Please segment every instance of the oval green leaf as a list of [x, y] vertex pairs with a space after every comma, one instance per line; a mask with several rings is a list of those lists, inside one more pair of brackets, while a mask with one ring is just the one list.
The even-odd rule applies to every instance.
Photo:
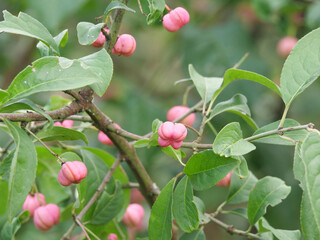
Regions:
[[301, 39], [300, 39], [291, 52], [284, 65], [282, 71], [280, 80], [281, 92], [283, 100], [287, 106], [291, 104], [292, 101], [318, 78], [320, 74], [320, 53], [319, 51], [320, 47], [320, 43], [318, 40], [320, 37], [320, 28], [309, 33]]
[[88, 144], [88, 140], [86, 136], [82, 133], [75, 130], [70, 129], [62, 127], [55, 126], [52, 128], [48, 129], [44, 129], [40, 131], [37, 135], [42, 141], [64, 141], [81, 140], [87, 144]]
[[173, 214], [174, 218], [181, 229], [185, 232], [191, 232], [197, 229], [199, 225], [199, 221], [198, 212], [197, 208], [193, 201], [193, 192], [192, 187], [189, 180], [187, 176], [180, 180], [180, 181], [175, 189], [173, 197]]
[[228, 158], [214, 153], [212, 150], [207, 150], [202, 152], [195, 154], [189, 159], [184, 169], [184, 173], [187, 174], [195, 190], [204, 190], [214, 186], [218, 182], [236, 167], [240, 164], [239, 160], [229, 157]]
[[175, 183], [175, 177], [166, 185], [159, 195], [152, 207], [149, 222], [149, 226], [148, 230], [149, 236], [149, 240], [166, 240], [171, 239], [172, 233], [171, 235], [172, 223], [172, 210], [173, 194], [173, 190]]
[[267, 176], [259, 180], [253, 190], [250, 192], [248, 204], [248, 219], [251, 225], [253, 225], [266, 213], [266, 209], [268, 205], [274, 206], [278, 205], [281, 201], [287, 197], [291, 190], [291, 187], [285, 185], [284, 181], [278, 178], [274, 177]]
[[35, 179], [36, 174], [37, 160], [37, 156], [36, 152], [35, 147], [32, 141], [24, 131], [16, 125], [5, 119], [4, 121], [8, 128], [14, 140], [16, 146], [14, 152], [11, 164], [9, 181], [8, 204], [7, 215], [10, 223], [11, 222], [21, 207], [28, 194], [31, 189]]

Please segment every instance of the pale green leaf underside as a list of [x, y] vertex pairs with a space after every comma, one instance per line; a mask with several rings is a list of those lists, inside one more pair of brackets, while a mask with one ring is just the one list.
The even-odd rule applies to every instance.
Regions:
[[231, 99], [221, 102], [220, 102], [213, 108], [209, 118], [211, 119], [212, 118], [224, 112], [231, 112], [236, 114], [240, 116], [255, 130], [259, 129], [258, 128], [257, 124], [255, 122], [251, 117], [251, 113], [249, 108], [247, 104], [247, 100], [245, 96], [241, 94], [235, 94]]
[[226, 156], [240, 156], [248, 153], [254, 150], [255, 146], [242, 138], [242, 132], [240, 126], [240, 124], [236, 122], [232, 123], [230, 123], [223, 128], [218, 134], [215, 139], [213, 145], [213, 149], [215, 153]]
[[78, 40], [81, 45], [89, 45], [96, 41], [99, 36], [102, 26], [103, 28], [104, 23], [95, 24], [88, 22], [79, 22], [77, 26], [77, 32]]
[[27, 14], [22, 12], [19, 13], [18, 17], [12, 15], [12, 14], [5, 10], [3, 13], [4, 17], [4, 21], [0, 22], [0, 33], [5, 32], [22, 35], [38, 39], [44, 43], [48, 46], [52, 48], [55, 53], [59, 54], [59, 50], [58, 46], [54, 40], [52, 35], [49, 32], [46, 27], [45, 27], [38, 21]]
[[209, 102], [212, 98], [215, 92], [219, 89], [221, 85], [223, 80], [222, 78], [212, 77], [211, 78], [200, 75], [190, 63], [189, 68], [189, 73], [192, 80], [199, 94], [204, 102]]

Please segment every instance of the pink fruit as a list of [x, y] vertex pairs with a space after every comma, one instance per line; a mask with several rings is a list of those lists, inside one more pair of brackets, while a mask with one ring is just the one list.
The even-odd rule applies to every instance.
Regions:
[[116, 234], [112, 233], [108, 235], [107, 240], [118, 240], [118, 238]]
[[73, 183], [80, 183], [82, 179], [83, 179], [86, 177], [87, 173], [87, 169], [84, 163], [80, 161], [71, 161], [67, 162], [62, 163], [62, 167], [58, 175], [58, 181], [64, 186], [68, 186], [72, 184]]
[[105, 40], [105, 36], [101, 31], [98, 37], [95, 42], [94, 41], [91, 45], [94, 47], [99, 48], [103, 47], [106, 39]]
[[130, 228], [134, 228], [140, 225], [143, 220], [144, 214], [144, 210], [142, 206], [138, 204], [134, 203], [133, 204], [129, 204], [129, 205], [126, 210], [126, 211], [122, 220], [125, 225]]
[[229, 187], [230, 185], [232, 175], [233, 171], [231, 171], [231, 172], [227, 174], [224, 178], [217, 183], [216, 186], [223, 187]]
[[291, 52], [295, 45], [298, 41], [298, 39], [294, 37], [286, 36], [287, 37], [283, 37], [278, 43], [277, 47], [277, 51], [280, 56], [285, 58], [289, 56], [290, 52]]
[[124, 34], [120, 35], [115, 44], [113, 50], [112, 48], [112, 53], [116, 55], [122, 55], [127, 57], [131, 56], [134, 52], [136, 48], [136, 42], [133, 36], [132, 36], [128, 34]]
[[188, 23], [190, 19], [190, 18], [189, 14], [187, 10], [181, 7], [178, 7], [172, 10], [167, 14], [163, 17], [163, 25], [166, 30], [170, 32], [174, 32], [178, 30]]
[[[175, 106], [170, 109], [167, 114], [167, 120], [172, 122], [179, 118], [185, 114], [191, 109], [185, 106], [181, 105], [182, 106]], [[186, 125], [191, 126], [194, 124], [195, 120], [195, 113], [191, 113], [193, 114], [190, 114], [182, 120], [180, 122]]]
[[55, 204], [49, 204], [47, 205], [38, 207], [35, 211], [34, 214], [34, 223], [37, 228], [42, 231], [46, 231], [50, 229], [51, 229], [52, 226], [57, 224], [59, 223], [60, 211], [59, 207]]
[[[99, 130], [98, 136], [98, 140], [102, 143], [104, 144], [113, 146], [114, 145], [112, 141], [110, 139], [104, 132], [100, 131]], [[115, 123], [113, 124], [119, 128], [122, 128], [117, 124]]]
[[159, 138], [158, 137], [158, 142], [159, 146], [164, 147], [166, 147], [170, 145], [175, 149], [179, 149], [182, 145], [183, 141], [187, 135], [187, 130], [185, 126], [183, 124], [179, 123], [175, 123], [169, 122], [168, 121], [162, 124], [161, 124], [158, 130]]
[[46, 204], [44, 195], [40, 193], [35, 193], [37, 194], [31, 195], [29, 194], [26, 199], [22, 207], [23, 210], [28, 210], [30, 212], [30, 216], [32, 216], [34, 215], [34, 211], [39, 207]]
[[55, 122], [54, 125], [55, 126], [63, 127], [71, 129], [69, 128], [72, 128], [73, 124], [73, 120], [65, 120], [61, 123], [62, 122]]

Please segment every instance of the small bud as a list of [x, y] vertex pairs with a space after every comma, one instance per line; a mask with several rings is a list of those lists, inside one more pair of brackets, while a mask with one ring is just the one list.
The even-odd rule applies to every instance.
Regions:
[[142, 206], [138, 204], [134, 203], [132, 204], [131, 204], [127, 207], [126, 211], [122, 220], [124, 224], [128, 227], [133, 228], [138, 227], [141, 223], [143, 219], [144, 215], [144, 210]]
[[126, 57], [127, 57], [131, 56], [134, 52], [136, 48], [136, 42], [133, 36], [132, 36], [128, 34], [124, 34], [120, 35], [116, 42], [112, 51], [113, 54], [118, 55], [122, 55]]
[[[99, 131], [98, 135], [98, 139], [101, 143], [112, 146], [114, 145], [113, 143], [110, 139], [104, 132], [100, 131]], [[119, 128], [122, 128], [117, 124], [115, 123], [113, 124]]]
[[139, 190], [140, 189], [134, 188], [132, 188], [130, 192], [130, 202], [133, 203], [140, 203], [144, 201], [144, 196], [142, 194]]
[[60, 215], [60, 211], [59, 207], [55, 204], [47, 204], [49, 205], [42, 206], [37, 208], [34, 213], [34, 223], [37, 228], [42, 231], [46, 231], [50, 229], [51, 229], [52, 226], [58, 224], [59, 222]]
[[118, 236], [116, 234], [112, 233], [108, 235], [107, 240], [118, 240]]
[[[167, 116], [167, 120], [171, 122], [172, 122], [179, 118], [185, 114], [191, 109], [185, 106], [174, 106], [168, 111]], [[180, 121], [181, 123], [186, 125], [191, 126], [194, 124], [195, 120], [195, 113], [192, 113], [190, 114], [182, 120]]]
[[84, 163], [80, 161], [68, 161], [70, 162], [65, 162], [62, 166], [62, 167], [58, 175], [58, 179], [61, 185], [62, 184], [64, 186], [68, 186], [72, 184], [73, 183], [80, 183], [82, 179], [83, 179], [86, 177], [87, 173], [87, 169]]
[[28, 210], [30, 212], [30, 216], [32, 216], [34, 215], [34, 211], [39, 207], [46, 204], [44, 195], [40, 193], [37, 193], [33, 195], [33, 196], [29, 194], [26, 199], [22, 207], [23, 210]]
[[172, 10], [167, 14], [163, 17], [163, 27], [168, 31], [173, 32], [177, 31], [189, 22], [190, 18], [189, 14], [187, 10], [181, 7], [178, 7]]
[[217, 183], [216, 186], [223, 187], [229, 187], [230, 185], [232, 175], [233, 171], [231, 171], [231, 172], [227, 174], [224, 178]]
[[91, 45], [94, 47], [99, 48], [103, 47], [106, 39], [105, 40], [105, 36], [101, 31], [98, 37], [95, 42], [94, 41]]
[[158, 142], [159, 146], [164, 147], [166, 147], [170, 145], [175, 149], [179, 149], [182, 145], [183, 141], [187, 135], [187, 130], [185, 126], [183, 124], [179, 123], [175, 123], [169, 122], [168, 121], [162, 124], [161, 124], [158, 130], [159, 138], [158, 137]]

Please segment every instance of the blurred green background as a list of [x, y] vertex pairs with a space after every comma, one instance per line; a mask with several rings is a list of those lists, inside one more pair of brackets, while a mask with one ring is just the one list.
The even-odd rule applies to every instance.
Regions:
[[[290, 35], [300, 38], [313, 29], [320, 26], [320, 1], [266, 0], [194, 0], [176, 1], [170, 0], [166, 2], [171, 8], [182, 6], [190, 12], [191, 22], [175, 33], [167, 32], [162, 26], [161, 22], [151, 26], [146, 25], [145, 17], [140, 13], [137, 1], [129, 1], [129, 7], [136, 9], [136, 14], [126, 12], [120, 33], [128, 33], [134, 36], [137, 42], [136, 52], [129, 58], [112, 55], [114, 63], [114, 74], [112, 82], [106, 94], [102, 98], [96, 97], [95, 101], [101, 109], [124, 129], [139, 134], [144, 134], [150, 131], [152, 122], [156, 117], [164, 121], [168, 109], [175, 105], [181, 105], [183, 95], [189, 83], [181, 83], [175, 86], [174, 82], [188, 77], [188, 64], [192, 64], [204, 76], [223, 76], [225, 70], [233, 66], [245, 53], [250, 52], [249, 57], [240, 68], [259, 73], [279, 83], [281, 69], [285, 60], [277, 55], [276, 49], [277, 43], [283, 36]], [[62, 56], [69, 58], [79, 58], [98, 50], [90, 46], [82, 46], [77, 42], [76, 25], [81, 21], [96, 22], [95, 18], [101, 16], [110, 1], [94, 0], [0, 0], [0, 10], [7, 10], [15, 15], [20, 11], [26, 12], [43, 23], [54, 36], [65, 29], [69, 29], [69, 41], [62, 51]], [[292, 191], [288, 198], [276, 207], [268, 209], [266, 217], [273, 227], [287, 229], [299, 229], [299, 212], [301, 192], [292, 172], [293, 154], [293, 147], [287, 147], [261, 144], [257, 144], [257, 150], [246, 156], [250, 170], [259, 178], [269, 175], [279, 177], [292, 187]], [[284, 106], [280, 98], [262, 86], [248, 81], [237, 81], [229, 86], [221, 95], [218, 100], [227, 100], [237, 93], [243, 93], [247, 98], [252, 114], [258, 125], [262, 126], [280, 119]], [[40, 56], [36, 48], [36, 41], [26, 37], [0, 33], [0, 87], [5, 90], [17, 73]], [[138, 149], [138, 154], [154, 181], [161, 188], [183, 168], [180, 164], [166, 155], [158, 147], [148, 149]], [[314, 85], [302, 94], [295, 100], [288, 115], [302, 124], [313, 122], [319, 128], [320, 118], [320, 110], [319, 97], [320, 85], [318, 80]], [[59, 239], [69, 226], [71, 222], [64, 222], [45, 233], [37, 231], [32, 223], [26, 224], [20, 231], [16, 239]], [[206, 202], [207, 212], [213, 211], [224, 199], [228, 190], [216, 187], [207, 191], [195, 193]], [[242, 119], [231, 114], [225, 113], [212, 120], [212, 124], [219, 130], [229, 122], [239, 121], [246, 137], [253, 133]], [[237, 236], [231, 236], [214, 224], [210, 224], [205, 227], [207, 239], [217, 240], [226, 239], [244, 239]], [[98, 147], [116, 155], [115, 148], [100, 144], [97, 139], [97, 131], [87, 130], [90, 146]], [[248, 227], [242, 219], [222, 216], [223, 220], [243, 229]], [[32, 101], [44, 106], [50, 98], [46, 93], [32, 96]], [[188, 105], [191, 106], [200, 100], [196, 91], [192, 90], [189, 95]], [[207, 127], [202, 142], [213, 143], [213, 136]], [[8, 140], [4, 137], [0, 137], [0, 145], [5, 146]], [[199, 126], [201, 118], [198, 113], [195, 128]], [[141, 0], [143, 7], [147, 8], [147, 0]], [[188, 137], [189, 141], [195, 137], [192, 133]], [[135, 180], [128, 169], [130, 177]]]

